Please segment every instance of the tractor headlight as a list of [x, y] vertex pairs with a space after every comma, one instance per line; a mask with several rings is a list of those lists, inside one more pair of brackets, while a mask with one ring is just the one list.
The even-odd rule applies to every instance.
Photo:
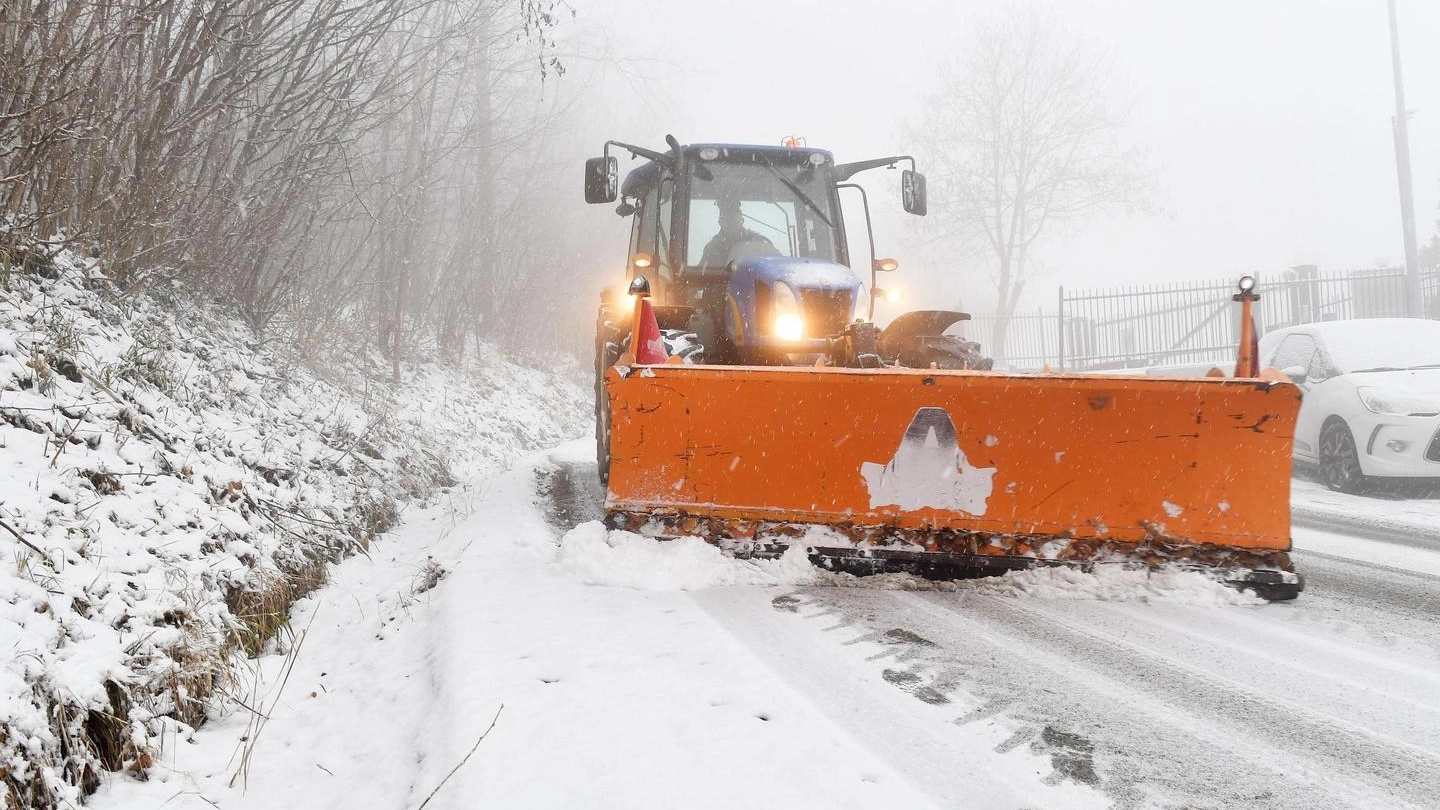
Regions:
[[774, 335], [782, 340], [791, 341], [800, 341], [804, 334], [804, 324], [800, 309], [799, 299], [791, 288], [783, 282], [777, 282], [773, 285], [772, 294], [774, 308], [773, 329]]
[[1440, 412], [1440, 397], [1429, 397], [1389, 392], [1377, 388], [1361, 387], [1356, 390], [1362, 403], [1369, 410], [1377, 414], [1419, 416], [1433, 416]]
[[803, 321], [798, 314], [786, 313], [777, 316], [775, 323], [775, 335], [781, 339], [788, 341], [799, 341], [803, 336]]

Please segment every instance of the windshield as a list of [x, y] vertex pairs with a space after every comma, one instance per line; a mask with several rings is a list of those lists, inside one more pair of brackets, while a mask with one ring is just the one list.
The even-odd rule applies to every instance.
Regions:
[[1318, 328], [1334, 366], [1340, 371], [1349, 373], [1373, 370], [1408, 369], [1440, 365], [1440, 322], [1415, 319], [1373, 319], [1327, 323]]
[[828, 168], [766, 163], [762, 157], [755, 162], [738, 163], [696, 161], [692, 166], [687, 257], [687, 266], [717, 268], [746, 255], [780, 255], [837, 261], [834, 213], [831, 204]]

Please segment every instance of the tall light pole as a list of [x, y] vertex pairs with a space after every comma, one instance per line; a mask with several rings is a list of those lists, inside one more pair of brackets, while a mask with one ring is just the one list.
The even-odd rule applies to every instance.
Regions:
[[1423, 317], [1423, 305], [1414, 216], [1414, 207], [1408, 135], [1408, 114], [1405, 103], [1396, 6], [1396, 0], [1388, 0], [1396, 106], [1396, 112], [1392, 121], [1399, 185], [1406, 264], [1405, 287], [1406, 291], [1407, 313], [1409, 317]]

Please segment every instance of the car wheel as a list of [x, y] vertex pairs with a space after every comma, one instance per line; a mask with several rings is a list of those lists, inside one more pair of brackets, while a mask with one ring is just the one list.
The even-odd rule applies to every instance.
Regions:
[[1332, 490], [1348, 493], [1359, 493], [1365, 488], [1366, 478], [1359, 463], [1357, 447], [1351, 431], [1344, 421], [1337, 418], [1327, 423], [1322, 430], [1319, 443], [1319, 472], [1324, 483]]

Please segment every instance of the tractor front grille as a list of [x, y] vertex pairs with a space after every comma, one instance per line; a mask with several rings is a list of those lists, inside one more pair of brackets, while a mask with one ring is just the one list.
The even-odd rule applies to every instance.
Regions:
[[852, 292], [848, 290], [829, 291], [825, 290], [807, 290], [802, 292], [802, 301], [806, 338], [821, 338], [839, 334], [849, 321], [853, 310]]
[[1430, 461], [1440, 462], [1440, 430], [1437, 430], [1430, 443], [1425, 454], [1425, 458]]

